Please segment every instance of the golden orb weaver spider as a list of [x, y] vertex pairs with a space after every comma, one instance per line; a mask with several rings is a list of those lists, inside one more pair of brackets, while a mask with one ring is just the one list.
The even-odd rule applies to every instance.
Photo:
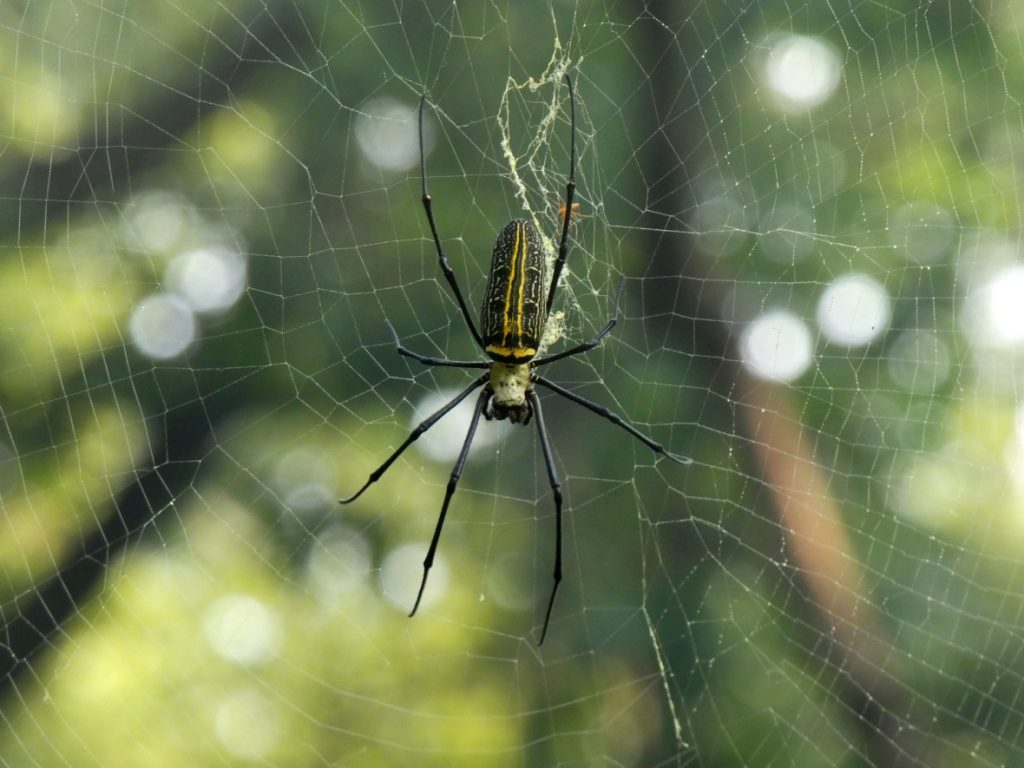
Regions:
[[420, 98], [418, 121], [423, 206], [437, 252], [439, 265], [475, 341], [491, 361], [458, 361], [421, 355], [403, 347], [389, 322], [398, 353], [429, 366], [455, 367], [487, 371], [413, 429], [404, 442], [373, 472], [357, 492], [339, 503], [347, 504], [357, 499], [369, 486], [376, 482], [410, 445], [481, 386], [466, 437], [449, 480], [435, 529], [423, 565], [423, 576], [410, 617], [416, 614], [433, 563], [447, 512], [468, 455], [481, 415], [488, 420], [508, 420], [515, 424], [528, 424], [534, 416], [555, 506], [556, 528], [554, 578], [539, 644], [544, 642], [558, 588], [562, 579], [562, 497], [535, 383], [593, 412], [620, 427], [656, 452], [684, 465], [692, 460], [677, 456], [608, 409], [539, 376], [536, 368], [593, 349], [608, 335], [616, 323], [618, 311], [591, 340], [561, 352], [536, 358], [566, 259], [569, 225], [574, 209], [576, 149], [575, 140], [575, 106], [572, 80], [565, 74], [570, 100], [570, 170], [566, 185], [566, 200], [561, 209], [562, 227], [553, 273], [545, 298], [546, 268], [542, 237], [531, 221], [518, 219], [509, 222], [497, 236], [478, 331], [443, 250], [432, 211], [432, 200], [428, 192], [423, 136], [423, 112], [427, 93]]

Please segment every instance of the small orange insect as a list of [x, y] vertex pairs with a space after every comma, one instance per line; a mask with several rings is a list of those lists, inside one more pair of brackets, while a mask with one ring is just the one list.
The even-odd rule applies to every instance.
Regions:
[[[581, 216], [579, 203], [574, 202], [571, 206], [571, 210], [570, 221]], [[558, 216], [560, 220], [564, 220], [566, 213], [566, 204], [561, 203], [558, 210]]]

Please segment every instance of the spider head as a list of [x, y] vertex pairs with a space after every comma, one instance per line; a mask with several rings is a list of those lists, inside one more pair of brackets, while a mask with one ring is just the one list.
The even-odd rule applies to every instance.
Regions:
[[528, 424], [533, 414], [533, 410], [528, 401], [520, 405], [503, 405], [498, 403], [492, 398], [489, 410], [484, 413], [489, 419], [498, 420], [504, 420], [506, 419], [515, 424]]

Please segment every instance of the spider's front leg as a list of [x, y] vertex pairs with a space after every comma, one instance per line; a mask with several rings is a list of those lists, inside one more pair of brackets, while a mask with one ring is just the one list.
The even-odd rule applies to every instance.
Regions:
[[486, 393], [486, 374], [474, 381], [444, 405], [417, 425], [409, 435], [389, 457], [375, 470], [371, 473], [365, 483], [351, 496], [338, 501], [342, 504], [348, 504], [356, 500], [368, 487], [377, 482], [380, 478], [408, 447], [479, 387], [484, 385]]
[[481, 349], [485, 346], [471, 315], [454, 273], [446, 257], [433, 215], [432, 200], [428, 188], [423, 132], [423, 113], [427, 97], [425, 91], [420, 100], [418, 120], [419, 147], [422, 184], [421, 201], [430, 228], [438, 259], [438, 263], [472, 335], [477, 344]]

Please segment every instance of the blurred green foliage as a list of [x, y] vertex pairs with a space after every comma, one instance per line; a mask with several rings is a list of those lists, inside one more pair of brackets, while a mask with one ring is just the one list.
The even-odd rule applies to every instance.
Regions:
[[[1014, 4], [850, 3], [683, 4], [669, 23], [614, 2], [445, 3], [64, 2], [32, 0], [0, 7], [0, 186], [0, 497], [1, 651], [15, 655], [15, 620], [66, 567], [108, 555], [81, 547], [99, 532], [115, 554], [95, 581], [64, 583], [78, 608], [7, 681], [0, 732], [0, 765], [656, 765], [746, 766], [862, 766], [870, 763], [824, 650], [830, 636], [809, 605], [763, 484], [751, 468], [735, 401], [712, 386], [724, 361], [702, 357], [693, 307], [677, 304], [680, 280], [705, 280], [723, 324], [736, 326], [781, 306], [812, 322], [823, 287], [848, 271], [872, 275], [893, 300], [891, 329], [860, 350], [816, 340], [814, 365], [789, 387], [806, 438], [841, 509], [855, 559], [891, 645], [883, 675], [906, 695], [907, 710], [893, 713], [931, 735], [930, 766], [1014, 765], [1021, 757], [1022, 502], [1018, 348], [987, 348], [965, 325], [972, 293], [991, 272], [1019, 263], [1019, 155], [1024, 133], [1016, 92], [1024, 70]], [[577, 79], [580, 207], [561, 304], [568, 340], [585, 340], [610, 316], [615, 285], [624, 276], [623, 321], [603, 347], [550, 371], [551, 378], [612, 407], [696, 464], [670, 468], [592, 414], [566, 407], [546, 412], [568, 503], [566, 575], [546, 645], [533, 644], [550, 582], [554, 511], [533, 432], [518, 430], [470, 460], [453, 506], [427, 602], [412, 622], [405, 617], [452, 464], [411, 450], [356, 505], [337, 506], [405, 436], [424, 396], [469, 380], [465, 372], [420, 368], [395, 354], [388, 321], [410, 348], [463, 360], [477, 354], [440, 276], [420, 202], [419, 168], [391, 169], [370, 162], [358, 136], [374, 99], [389, 98], [406, 110], [409, 137], [420, 93], [428, 92], [429, 174], [439, 229], [463, 290], [476, 307], [495, 231], [525, 210], [553, 233], [567, 169], [568, 106], [559, 67]], [[230, 310], [196, 315], [196, 342], [164, 361], [144, 354], [133, 340], [132, 314], [144, 298], [168, 289], [169, 267], [182, 252], [227, 245], [245, 255], [247, 291]], [[842, 84], [825, 104], [798, 114], [779, 109], [760, 74], [774, 34], [815, 34], [839, 52]], [[681, 126], [689, 145], [651, 161], [649, 148]], [[660, 67], [675, 87], [674, 111], [657, 115]], [[938, 345], [929, 369], [909, 356], [907, 337]], [[923, 237], [935, 243], [933, 260], [916, 260]], [[672, 259], [651, 252], [660, 236]], [[668, 30], [676, 45], [654, 50]]]

